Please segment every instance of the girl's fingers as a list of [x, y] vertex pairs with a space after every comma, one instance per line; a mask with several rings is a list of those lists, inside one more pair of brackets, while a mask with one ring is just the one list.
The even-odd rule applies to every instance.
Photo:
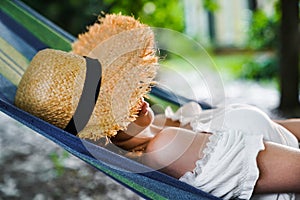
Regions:
[[140, 112], [139, 115], [140, 116], [147, 114], [149, 105], [147, 102], [143, 102], [143, 104]]

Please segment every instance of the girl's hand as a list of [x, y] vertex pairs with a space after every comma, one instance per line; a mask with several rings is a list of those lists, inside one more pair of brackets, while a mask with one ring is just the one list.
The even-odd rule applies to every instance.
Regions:
[[151, 122], [151, 116], [149, 114], [149, 104], [142, 99], [142, 104], [141, 109], [139, 113], [138, 118], [132, 123], [135, 123], [137, 126], [144, 127], [148, 126]]
[[145, 128], [149, 126], [151, 124], [152, 120], [152, 115], [150, 110], [149, 112], [149, 104], [142, 99], [142, 104], [141, 109], [136, 120], [134, 122], [130, 123], [126, 130], [122, 131], [119, 131], [117, 135], [116, 136], [111, 138], [111, 141], [116, 145], [124, 149], [124, 150], [133, 151], [138, 151], [145, 148], [148, 143], [154, 136], [150, 130], [145, 130]]

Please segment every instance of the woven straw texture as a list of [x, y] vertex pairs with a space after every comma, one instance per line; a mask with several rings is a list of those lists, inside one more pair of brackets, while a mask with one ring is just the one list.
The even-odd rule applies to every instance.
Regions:
[[154, 34], [150, 28], [131, 17], [112, 14], [99, 19], [95, 24], [89, 27], [86, 33], [79, 35], [78, 40], [73, 43], [73, 52], [69, 53], [53, 50], [49, 50], [40, 51], [33, 59], [23, 77], [20, 83], [16, 98], [16, 105], [25, 110], [61, 128], [65, 127], [73, 115], [77, 107], [84, 83], [86, 70], [85, 63], [85, 59], [81, 56], [87, 56], [99, 59], [102, 66], [102, 78], [100, 92], [93, 112], [86, 126], [78, 135], [79, 137], [94, 140], [114, 136], [120, 130], [125, 130], [129, 123], [135, 120], [141, 107], [141, 98], [145, 96], [150, 90], [158, 68], [158, 60], [155, 50]]
[[24, 74], [20, 82], [15, 99], [15, 105], [32, 114], [61, 128], [65, 128], [76, 110], [83, 87], [86, 71], [86, 62], [84, 58], [74, 54], [56, 50], [48, 49], [37, 52]]

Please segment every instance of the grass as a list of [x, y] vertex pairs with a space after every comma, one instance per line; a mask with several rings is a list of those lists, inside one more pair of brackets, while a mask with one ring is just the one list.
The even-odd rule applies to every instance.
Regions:
[[233, 51], [229, 52], [226, 50], [221, 53], [215, 53], [208, 47], [203, 46], [203, 45], [192, 38], [184, 34], [178, 32], [158, 29], [159, 30], [155, 30], [158, 47], [161, 51], [161, 66], [164, 68], [185, 72], [199, 69], [201, 70], [206, 69], [218, 72], [226, 77], [235, 78], [239, 77], [243, 65], [249, 61], [254, 58], [254, 52], [242, 51]]
[[171, 54], [169, 55], [165, 59], [160, 62], [163, 69], [172, 69], [177, 71], [188, 72], [197, 69], [205, 69], [215, 71], [219, 73], [226, 79], [234, 79], [239, 78], [240, 74], [241, 74], [242, 66], [253, 58], [253, 53], [246, 53], [224, 54], [206, 54], [202, 53], [198, 55], [193, 54], [189, 54], [189, 56], [185, 57], [180, 56]]
[[213, 59], [219, 71], [219, 73], [225, 76], [230, 79], [234, 79], [239, 78], [242, 71], [242, 69], [243, 65], [253, 59], [253, 53], [236, 53], [234, 54], [217, 54], [213, 55]]

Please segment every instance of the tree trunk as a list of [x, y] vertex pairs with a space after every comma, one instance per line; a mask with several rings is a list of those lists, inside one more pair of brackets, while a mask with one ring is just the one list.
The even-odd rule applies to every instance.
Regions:
[[208, 27], [210, 40], [213, 47], [217, 46], [216, 45], [216, 36], [215, 23], [215, 19], [214, 12], [210, 11], [207, 11], [208, 19]]
[[280, 43], [279, 54], [280, 76], [280, 89], [281, 95], [279, 109], [282, 113], [293, 112], [295, 115], [295, 111], [300, 110], [299, 97], [299, 59], [299, 32], [298, 28], [299, 20], [299, 13], [298, 0], [281, 0], [281, 13], [282, 15], [280, 29]]
[[248, 0], [248, 6], [251, 11], [254, 12], [257, 10], [257, 0]]

